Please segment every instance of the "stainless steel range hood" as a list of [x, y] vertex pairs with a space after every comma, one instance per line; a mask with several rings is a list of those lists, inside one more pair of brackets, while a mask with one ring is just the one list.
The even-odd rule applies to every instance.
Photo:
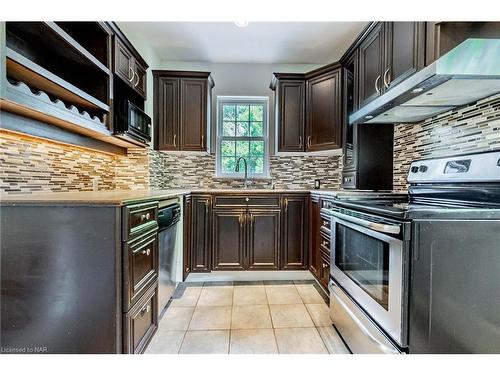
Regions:
[[376, 99], [349, 116], [349, 123], [412, 123], [421, 121], [452, 109], [492, 95], [500, 92], [500, 39], [468, 39], [428, 66], [389, 90]]

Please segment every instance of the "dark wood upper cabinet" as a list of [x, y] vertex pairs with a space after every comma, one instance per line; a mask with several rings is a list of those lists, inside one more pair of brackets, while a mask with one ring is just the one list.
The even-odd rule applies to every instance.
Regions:
[[271, 210], [253, 209], [249, 209], [247, 219], [248, 242], [247, 243], [247, 269], [268, 269], [275, 270], [279, 269], [280, 223], [281, 210], [277, 209]]
[[349, 117], [358, 107], [358, 51], [354, 50], [346, 59], [343, 65], [343, 115], [344, 119], [343, 138], [343, 170], [351, 170], [355, 165], [354, 141], [355, 133], [355, 127], [353, 124], [349, 124]]
[[276, 73], [270, 87], [276, 92], [275, 99], [275, 125], [278, 129], [278, 134], [277, 147], [279, 152], [300, 152], [305, 150], [305, 76], [302, 74], [284, 74]]
[[178, 108], [180, 89], [179, 91], [180, 78], [167, 78], [161, 77], [154, 81], [154, 88], [155, 124], [156, 124], [154, 137], [155, 143], [155, 148], [159, 150], [178, 150], [179, 119], [179, 106]]
[[385, 90], [389, 89], [424, 67], [425, 51], [425, 22], [386, 22], [384, 26], [386, 39], [385, 48], [385, 63], [382, 81]]
[[362, 107], [380, 95], [383, 88], [383, 84], [382, 80], [384, 64], [384, 23], [378, 23], [369, 33], [360, 44], [358, 48], [359, 58], [359, 106]]
[[146, 98], [146, 72], [148, 67], [144, 60], [140, 57], [133, 47], [122, 38], [125, 38], [120, 31], [119, 34], [115, 34], [113, 39], [114, 41], [114, 74], [118, 77], [131, 88], [132, 88], [134, 92], [144, 99]]
[[213, 270], [242, 270], [245, 266], [245, 224], [246, 210], [225, 209], [221, 210], [218, 209], [213, 211]]
[[192, 248], [191, 252], [191, 272], [202, 271], [210, 271], [211, 267], [210, 244], [211, 234], [210, 236], [211, 224], [212, 199], [211, 195], [192, 195], [192, 214], [191, 218], [192, 222], [191, 239], [191, 244]]
[[200, 151], [205, 150], [204, 144], [207, 131], [207, 80], [194, 78], [180, 78], [180, 91], [181, 95], [180, 104], [180, 136], [179, 149], [187, 151]]
[[316, 151], [341, 148], [342, 144], [342, 97], [341, 68], [338, 66], [324, 73], [307, 79], [306, 109], [307, 107], [306, 151]]
[[169, 71], [153, 70], [155, 96], [154, 100], [155, 136], [155, 149], [169, 151], [173, 150], [182, 151], [207, 151], [207, 137], [210, 118], [211, 90], [215, 86], [209, 72]]
[[308, 213], [307, 207], [308, 203], [308, 195], [297, 195], [287, 194], [283, 196], [283, 224], [282, 247], [281, 245], [282, 252], [281, 269], [307, 269], [307, 238], [306, 233]]

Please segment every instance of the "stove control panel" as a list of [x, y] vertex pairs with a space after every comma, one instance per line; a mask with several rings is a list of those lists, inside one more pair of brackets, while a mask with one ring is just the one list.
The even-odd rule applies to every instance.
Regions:
[[407, 179], [409, 183], [426, 183], [481, 182], [500, 182], [500, 151], [496, 151], [456, 156], [422, 160], [412, 162], [409, 171]]

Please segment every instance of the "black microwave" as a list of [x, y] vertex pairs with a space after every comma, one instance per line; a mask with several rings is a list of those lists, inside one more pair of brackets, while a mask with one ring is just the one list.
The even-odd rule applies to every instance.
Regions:
[[115, 105], [116, 111], [114, 128], [116, 133], [114, 134], [125, 135], [143, 143], [149, 143], [151, 140], [152, 131], [151, 122], [151, 118], [140, 108], [128, 100], [121, 100], [116, 107]]

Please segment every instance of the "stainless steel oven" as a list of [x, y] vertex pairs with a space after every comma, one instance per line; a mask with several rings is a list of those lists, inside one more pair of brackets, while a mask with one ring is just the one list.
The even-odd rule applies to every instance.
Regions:
[[[407, 347], [407, 329], [408, 241], [405, 241], [405, 224], [401, 222], [347, 209], [334, 208], [327, 211], [332, 218], [331, 263], [332, 293], [332, 308], [348, 310], [341, 312], [349, 315], [360, 331], [356, 339], [361, 352], [392, 352], [398, 349], [391, 343], [391, 339], [400, 347]], [[338, 321], [338, 325], [345, 325], [346, 321], [337, 310], [337, 313], [332, 312], [332, 318]], [[374, 340], [374, 334], [391, 338], [385, 342]], [[362, 335], [367, 336], [369, 341], [363, 350]], [[372, 335], [367, 335], [370, 330]], [[346, 334], [352, 335], [353, 331]]]

